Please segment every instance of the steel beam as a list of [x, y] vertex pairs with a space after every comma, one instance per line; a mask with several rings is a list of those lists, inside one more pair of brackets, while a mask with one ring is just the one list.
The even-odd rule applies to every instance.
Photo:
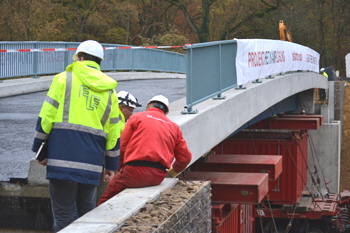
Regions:
[[258, 204], [265, 197], [268, 192], [268, 174], [264, 173], [238, 173], [216, 172], [188, 172], [180, 179], [185, 180], [192, 180], [211, 181], [212, 195], [212, 203], [227, 203]]
[[302, 119], [307, 118], [316, 118], [320, 119], [320, 124], [322, 125], [324, 122], [324, 116], [322, 115], [298, 115], [284, 114], [280, 114], [282, 115], [278, 115], [278, 117], [283, 118], [298, 118]]
[[227, 172], [260, 173], [269, 173], [269, 179], [276, 180], [282, 171], [282, 156], [278, 155], [230, 155], [226, 154], [224, 155], [216, 155], [212, 156], [209, 160], [204, 162], [196, 163], [192, 166], [196, 171], [219, 172]]
[[286, 115], [288, 116], [278, 117], [271, 117], [263, 120], [249, 127], [249, 129], [277, 129], [298, 130], [316, 130], [322, 125], [323, 121], [323, 117], [316, 116], [312, 115]]

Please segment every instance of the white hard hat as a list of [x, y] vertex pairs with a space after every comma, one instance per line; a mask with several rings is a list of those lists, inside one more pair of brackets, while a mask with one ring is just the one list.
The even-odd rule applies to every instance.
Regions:
[[160, 102], [164, 104], [166, 106], [167, 110], [165, 114], [167, 114], [169, 111], [169, 102], [167, 98], [165, 96], [161, 95], [157, 95], [155, 96], [151, 99], [148, 101], [147, 105], [153, 102]]
[[143, 105], [139, 104], [137, 98], [136, 98], [131, 94], [128, 92], [124, 91], [120, 91], [119, 93], [118, 91], [118, 100], [119, 104], [123, 104], [125, 105], [133, 108], [140, 107]]
[[74, 60], [78, 60], [78, 54], [79, 52], [83, 52], [99, 58], [103, 60], [104, 58], [104, 53], [102, 45], [98, 42], [93, 40], [89, 40], [82, 42], [78, 47], [75, 54], [73, 55], [72, 59]]
[[321, 67], [320, 72], [324, 72], [325, 70], [326, 69], [322, 68]]

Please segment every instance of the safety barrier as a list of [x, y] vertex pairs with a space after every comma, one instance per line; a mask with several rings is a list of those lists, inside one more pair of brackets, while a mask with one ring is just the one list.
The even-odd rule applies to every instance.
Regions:
[[189, 45], [185, 45], [186, 53], [186, 58], [187, 68], [186, 72], [187, 76], [186, 89], [186, 105], [183, 113], [196, 113], [192, 110], [192, 106], [216, 95], [220, 98], [222, 92], [237, 85], [237, 79], [235, 63], [237, 48], [237, 44], [232, 41], [221, 41], [219, 42], [212, 42]]
[[183, 114], [197, 113], [191, 108], [195, 105], [212, 97], [219, 99], [226, 98], [220, 94], [230, 88], [244, 89], [244, 84], [252, 81], [256, 83], [260, 83], [262, 78], [272, 78], [273, 75], [296, 71], [309, 71], [318, 73], [319, 67], [319, 55], [316, 51], [304, 46], [284, 41], [274, 40], [252, 39], [237, 39], [233, 40], [219, 41], [204, 43], [185, 45], [186, 53], [186, 78], [186, 105]]
[[[55, 74], [63, 71], [72, 61], [72, 57], [80, 42], [0, 42], [0, 79], [25, 76], [32, 76], [36, 77], [40, 75]], [[168, 48], [165, 46], [153, 47], [128, 47], [124, 45], [112, 44], [107, 44], [101, 43], [105, 50], [105, 58], [101, 65], [101, 70], [108, 71], [157, 71], [161, 72], [186, 73], [185, 56], [182, 54], [153, 48]]]

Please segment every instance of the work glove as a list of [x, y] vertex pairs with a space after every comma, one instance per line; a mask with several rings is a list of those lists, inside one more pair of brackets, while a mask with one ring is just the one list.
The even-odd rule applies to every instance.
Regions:
[[168, 177], [172, 178], [176, 177], [179, 173], [176, 172], [173, 168], [172, 166], [170, 169], [167, 169], [167, 173], [168, 172], [166, 177]]

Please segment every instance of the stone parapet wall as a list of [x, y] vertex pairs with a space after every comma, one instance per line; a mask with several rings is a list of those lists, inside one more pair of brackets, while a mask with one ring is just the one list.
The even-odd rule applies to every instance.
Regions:
[[211, 232], [211, 195], [210, 182], [194, 181], [179, 181], [178, 184], [162, 193], [158, 199], [142, 208], [139, 213], [126, 220], [124, 225], [115, 232], [120, 233], [142, 232], [163, 233], [167, 232], [171, 233], [200, 232]]
[[345, 81], [343, 82], [347, 85], [344, 88], [344, 97], [342, 117], [342, 144], [341, 153], [340, 174], [340, 190], [349, 190], [350, 188], [350, 143], [349, 145], [350, 137], [350, 83]]

